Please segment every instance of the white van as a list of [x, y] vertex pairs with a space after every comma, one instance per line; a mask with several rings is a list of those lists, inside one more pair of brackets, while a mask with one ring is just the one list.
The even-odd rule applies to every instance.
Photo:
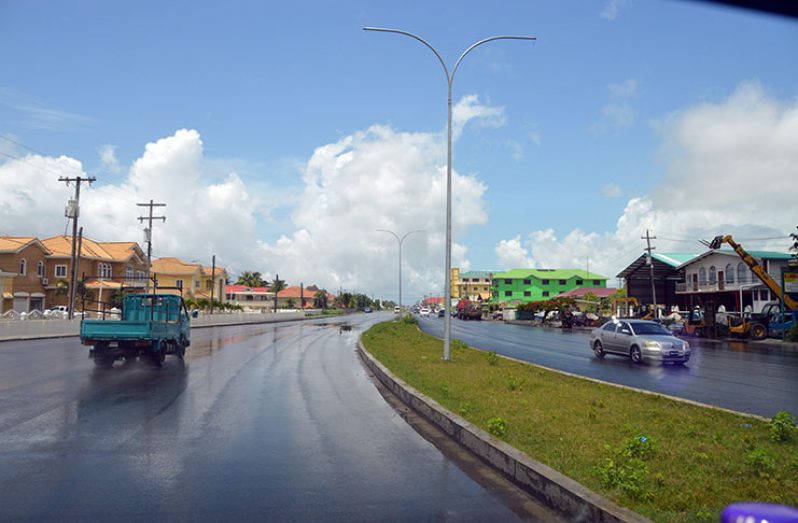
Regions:
[[394, 310], [394, 314], [400, 314], [401, 310], [399, 306], [395, 306]]

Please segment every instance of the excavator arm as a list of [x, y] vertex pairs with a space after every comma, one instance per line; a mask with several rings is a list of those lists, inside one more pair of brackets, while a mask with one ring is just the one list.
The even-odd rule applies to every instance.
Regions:
[[783, 299], [785, 307], [790, 310], [798, 310], [798, 302], [792, 299], [788, 294], [784, 293], [778, 284], [757, 262], [742, 246], [733, 239], [730, 234], [725, 236], [716, 236], [710, 244], [710, 249], [718, 249], [724, 243], [729, 244], [751, 270], [770, 290], [775, 295], [780, 299]]

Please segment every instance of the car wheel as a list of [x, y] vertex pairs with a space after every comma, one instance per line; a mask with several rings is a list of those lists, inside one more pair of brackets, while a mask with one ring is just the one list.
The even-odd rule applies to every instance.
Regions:
[[594, 354], [599, 358], [603, 358], [605, 354], [602, 344], [599, 340], [596, 340], [593, 347]]
[[639, 347], [637, 346], [632, 346], [630, 350], [630, 357], [632, 361], [633, 362], [637, 364], [641, 363], [642, 361], [642, 355]]

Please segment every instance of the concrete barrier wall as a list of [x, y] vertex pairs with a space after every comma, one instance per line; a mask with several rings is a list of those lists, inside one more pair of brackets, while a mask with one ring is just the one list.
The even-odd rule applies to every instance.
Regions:
[[[47, 320], [22, 320], [0, 321], [0, 341], [7, 340], [80, 336], [80, 319], [71, 320], [49, 319]], [[295, 312], [261, 313], [253, 314], [241, 313], [202, 315], [196, 318], [192, 318], [191, 323], [192, 328], [201, 328], [205, 327], [278, 322], [301, 320], [306, 317], [304, 312], [297, 311]]]
[[588, 522], [617, 522], [640, 523], [651, 521], [638, 514], [619, 506], [551, 468], [530, 458], [513, 447], [503, 442], [444, 408], [430, 398], [425, 396], [394, 376], [359, 345], [357, 350], [363, 362], [382, 384], [412, 409], [434, 424], [461, 445], [505, 475], [510, 480], [519, 485], [535, 497], [566, 514], [571, 521]]

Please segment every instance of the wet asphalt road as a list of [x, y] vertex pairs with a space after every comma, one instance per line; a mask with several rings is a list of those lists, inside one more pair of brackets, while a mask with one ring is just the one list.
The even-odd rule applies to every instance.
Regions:
[[[798, 413], [798, 350], [752, 345], [742, 342], [724, 342], [691, 339], [692, 357], [686, 365], [667, 366], [635, 365], [627, 358], [615, 355], [608, 355], [601, 359], [595, 357], [590, 349], [588, 331], [533, 327], [506, 324], [496, 321], [465, 321], [452, 318], [452, 336], [472, 346], [556, 369], [615, 383], [662, 393], [743, 412], [770, 417], [780, 410]], [[443, 318], [431, 317], [419, 317], [421, 329], [436, 336], [443, 337]]]
[[[354, 354], [355, 341], [365, 324], [387, 316], [362, 314], [328, 321], [196, 329], [184, 364], [170, 355], [161, 370], [144, 363], [118, 363], [110, 370], [95, 369], [77, 338], [0, 343], [0, 521], [428, 521], [432, 520], [511, 521], [519, 519], [497, 493], [484, 489], [405, 423], [378, 393]], [[343, 331], [337, 323], [347, 321], [354, 327]]]

